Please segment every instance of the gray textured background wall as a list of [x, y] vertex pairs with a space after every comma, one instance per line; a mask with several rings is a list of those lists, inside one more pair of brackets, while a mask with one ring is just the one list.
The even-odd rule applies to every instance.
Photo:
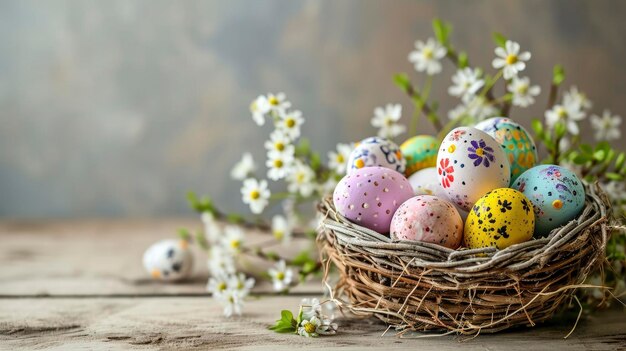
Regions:
[[[488, 67], [494, 54], [490, 31], [497, 30], [516, 40], [533, 53], [527, 74], [547, 92], [552, 63], [565, 64], [568, 84], [580, 85], [594, 102], [596, 112], [605, 107], [626, 116], [626, 69], [623, 62], [626, 55], [626, 1], [257, 1], [106, 1], [0, 1], [0, 217], [144, 216], [188, 214], [183, 194], [189, 189], [212, 194], [229, 209], [242, 209], [237, 182], [226, 181], [230, 167], [244, 150], [256, 148], [257, 161], [264, 156], [260, 146], [268, 131], [259, 129], [251, 122], [247, 105], [259, 93], [285, 91], [307, 119], [304, 133], [324, 155], [336, 142], [357, 140], [374, 132], [368, 123], [374, 107], [390, 102], [403, 102], [407, 119], [409, 108], [407, 99], [392, 85], [391, 76], [398, 71], [414, 72], [406, 58], [415, 40], [431, 36], [430, 21], [435, 15], [455, 23], [454, 43], [467, 49], [473, 62]], [[449, 109], [457, 102], [445, 96], [452, 68], [448, 64], [433, 93]], [[543, 116], [545, 97], [532, 109], [512, 116], [527, 124], [532, 116]]]

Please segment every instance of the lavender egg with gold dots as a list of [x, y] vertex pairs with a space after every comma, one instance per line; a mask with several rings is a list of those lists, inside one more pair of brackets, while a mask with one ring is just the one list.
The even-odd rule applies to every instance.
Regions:
[[510, 180], [510, 168], [508, 160], [500, 145], [490, 136], [483, 131], [470, 127], [460, 127], [454, 129], [444, 137], [438, 152], [437, 169], [440, 183], [448, 199], [463, 209], [469, 211], [477, 200], [486, 193], [494, 189], [508, 187]]
[[538, 158], [536, 145], [527, 130], [519, 124], [510, 119], [502, 117], [495, 117], [480, 122], [474, 127], [485, 132], [495, 139], [501, 146], [509, 160], [511, 171], [511, 185], [525, 171], [535, 166]]
[[581, 180], [571, 171], [563, 167], [555, 165], [539, 165], [528, 170], [519, 176], [511, 187], [525, 194], [533, 204], [536, 218], [535, 231], [535, 236], [547, 236], [551, 230], [565, 224], [578, 216], [584, 207], [585, 201], [585, 192]]
[[371, 229], [382, 234], [388, 233], [393, 215], [400, 205], [413, 196], [413, 191], [409, 182], [402, 174], [387, 168], [376, 166], [358, 169], [343, 177], [335, 188], [333, 195], [333, 201], [337, 212], [355, 224]]
[[347, 166], [347, 174], [350, 174], [356, 170], [368, 167], [372, 167], [376, 166], [391, 169], [400, 173], [404, 173], [406, 168], [406, 161], [399, 147], [393, 142], [387, 139], [378, 137], [369, 137], [357, 143], [354, 149], [349, 156]]

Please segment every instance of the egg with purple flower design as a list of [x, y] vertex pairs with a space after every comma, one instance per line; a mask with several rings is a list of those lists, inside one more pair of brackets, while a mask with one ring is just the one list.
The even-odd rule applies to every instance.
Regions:
[[470, 127], [458, 127], [447, 134], [439, 148], [437, 160], [437, 170], [440, 183], [448, 199], [465, 210], [469, 211], [477, 200], [492, 189], [509, 187], [510, 179], [510, 165], [506, 155], [496, 140], [483, 131]]
[[393, 142], [387, 139], [376, 137], [369, 137], [356, 144], [348, 159], [347, 168], [347, 174], [350, 174], [359, 169], [369, 167], [384, 167], [396, 171], [400, 173], [404, 173], [406, 168], [406, 161], [399, 147]]

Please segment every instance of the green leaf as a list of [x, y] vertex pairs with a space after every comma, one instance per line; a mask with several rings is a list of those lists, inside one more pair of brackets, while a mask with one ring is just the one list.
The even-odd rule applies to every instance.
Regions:
[[227, 214], [226, 219], [231, 223], [236, 224], [240, 224], [244, 222], [245, 222], [245, 217], [242, 216], [242, 215], [235, 213], [229, 213], [231, 214]]
[[208, 248], [208, 243], [206, 240], [206, 238], [203, 232], [199, 231], [197, 231], [195, 237], [196, 242], [202, 249], [207, 250]]
[[626, 155], [624, 152], [620, 152], [622, 153], [619, 153], [615, 161], [615, 168], [619, 170], [623, 166], [626, 159]]
[[313, 261], [309, 261], [311, 262], [306, 262], [303, 266], [301, 270], [302, 273], [309, 274], [315, 271], [317, 267], [317, 263]]
[[458, 65], [460, 69], [467, 67], [469, 64], [468, 57], [467, 53], [462, 51], [462, 52], [459, 53], [458, 58]]
[[178, 228], [177, 234], [180, 239], [189, 242], [191, 241], [191, 236], [190, 232], [186, 229], [184, 228], [180, 228], [179, 230]]
[[315, 171], [318, 171], [320, 168], [322, 164], [320, 153], [314, 152], [310, 154], [310, 164], [311, 168]]
[[575, 164], [580, 165], [587, 163], [589, 160], [589, 158], [585, 155], [581, 154], [577, 154], [572, 160]]
[[297, 318], [296, 323], [296, 325], [300, 325], [303, 319], [302, 320], [303, 314], [303, 309], [301, 305]]
[[399, 74], [395, 74], [393, 78], [394, 82], [400, 89], [406, 93], [411, 89], [411, 83], [409, 78], [407, 74], [403, 73], [397, 73]]
[[617, 181], [621, 181], [624, 177], [621, 175], [617, 173], [612, 172], [609, 172], [605, 173], [606, 178], [612, 180]]
[[543, 126], [542, 122], [538, 119], [533, 119], [531, 123], [531, 126], [537, 135], [542, 135], [543, 133]]
[[296, 255], [292, 260], [292, 264], [295, 266], [303, 266], [307, 263], [313, 261], [310, 257], [309, 254], [309, 250], [305, 249]]
[[566, 131], [566, 127], [564, 123], [560, 122], [557, 122], [554, 127], [555, 131], [555, 135], [557, 139], [560, 139], [565, 135]]
[[208, 197], [203, 197], [202, 199], [198, 199], [197, 195], [192, 192], [187, 192], [187, 199], [190, 206], [194, 210], [199, 213], [208, 212], [214, 213], [214, 209], [212, 200]]
[[448, 23], [446, 23], [437, 18], [433, 20], [432, 25], [435, 36], [440, 43], [444, 45], [444, 46], [448, 44], [449, 40], [449, 36], [452, 30], [452, 26]]
[[291, 311], [287, 310], [282, 310], [281, 313], [281, 320], [290, 323], [293, 321], [293, 314]]
[[558, 64], [554, 66], [553, 71], [553, 76], [552, 83], [557, 86], [561, 84], [565, 78], [565, 72], [563, 66], [559, 64]]
[[588, 144], [581, 144], [580, 147], [584, 154], [588, 155], [592, 155], [593, 153], [593, 148]]
[[310, 141], [306, 138], [301, 138], [301, 139], [297, 146], [296, 147], [295, 152], [296, 156], [308, 156], [311, 150]]
[[593, 153], [593, 158], [598, 161], [603, 161], [606, 155], [605, 151], [603, 150], [598, 150]]
[[502, 33], [494, 32], [492, 36], [494, 41], [498, 46], [503, 47], [504, 47], [507, 40], [507, 39], [504, 35], [500, 34]]
[[267, 329], [273, 330], [278, 333], [291, 333], [296, 331], [297, 325], [295, 320], [294, 320], [292, 312], [288, 310], [281, 310], [281, 319], [277, 320], [275, 324]]
[[271, 251], [264, 253], [267, 258], [272, 261], [276, 261], [280, 260], [280, 256], [275, 252]]

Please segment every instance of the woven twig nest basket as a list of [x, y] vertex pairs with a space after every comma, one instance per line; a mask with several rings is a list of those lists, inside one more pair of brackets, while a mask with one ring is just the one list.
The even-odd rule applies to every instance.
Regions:
[[560, 306], [570, 301], [577, 286], [583, 283], [592, 269], [603, 260], [609, 234], [607, 230], [610, 202], [598, 185], [586, 186], [586, 206], [577, 219], [552, 231], [548, 237], [536, 239], [500, 250], [492, 248], [453, 250], [433, 244], [392, 240], [388, 237], [350, 222], [336, 212], [330, 198], [324, 200], [317, 206], [323, 217], [317, 239], [324, 263], [335, 265], [340, 274], [339, 281], [330, 293], [339, 306], [358, 316], [375, 316], [396, 329], [421, 331], [440, 330], [462, 334], [497, 332], [510, 327], [523, 325], [532, 326], [551, 317]]

